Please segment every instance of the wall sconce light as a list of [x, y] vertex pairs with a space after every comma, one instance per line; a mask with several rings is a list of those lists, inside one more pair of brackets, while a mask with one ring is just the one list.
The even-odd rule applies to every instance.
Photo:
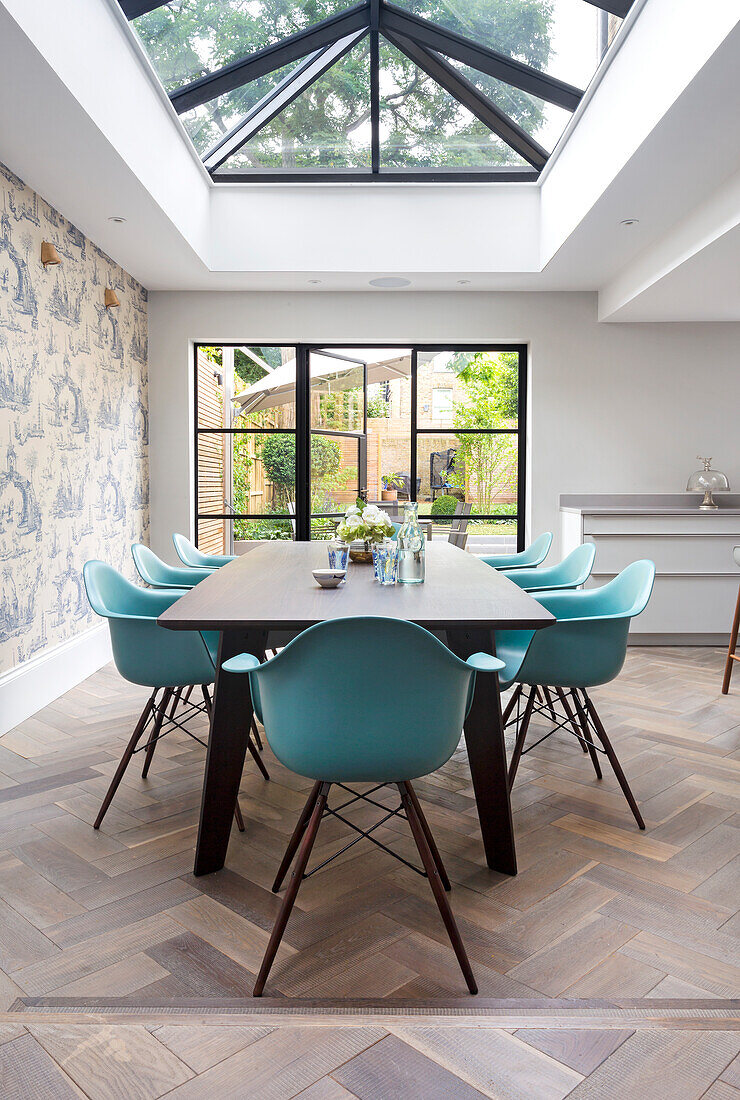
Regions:
[[105, 308], [116, 307], [120, 306], [120, 302], [114, 290], [109, 288], [105, 288], [104, 297]]
[[46, 241], [42, 241], [41, 250], [41, 261], [45, 269], [49, 265], [55, 265], [61, 262], [60, 257], [54, 245]]

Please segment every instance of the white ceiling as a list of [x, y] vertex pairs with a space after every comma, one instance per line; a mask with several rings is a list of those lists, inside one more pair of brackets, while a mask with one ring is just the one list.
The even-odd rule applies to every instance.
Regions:
[[[113, 0], [77, 0], [75, 14], [53, 0], [0, 0], [0, 159], [152, 290], [214, 290], [367, 291], [370, 277], [398, 273], [411, 279], [410, 290], [598, 290], [602, 320], [740, 320], [740, 279], [737, 252], [740, 229], [740, 6], [736, 0], [715, 0], [697, 17], [695, 0], [637, 0], [598, 83], [591, 88], [572, 127], [538, 184], [213, 185], [201, 167]], [[624, 218], [640, 219], [631, 229], [619, 225]], [[113, 214], [127, 217], [124, 226], [108, 221]]]

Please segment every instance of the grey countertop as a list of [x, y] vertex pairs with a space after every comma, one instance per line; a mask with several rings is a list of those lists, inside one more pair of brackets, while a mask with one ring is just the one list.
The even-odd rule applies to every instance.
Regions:
[[600, 494], [560, 495], [560, 509], [576, 513], [624, 515], [633, 514], [645, 514], [684, 515], [689, 514], [712, 515], [740, 515], [740, 494], [720, 493], [714, 497], [719, 507], [716, 512], [700, 512], [699, 507], [701, 496], [698, 492], [672, 495], [625, 494], [621, 495]]

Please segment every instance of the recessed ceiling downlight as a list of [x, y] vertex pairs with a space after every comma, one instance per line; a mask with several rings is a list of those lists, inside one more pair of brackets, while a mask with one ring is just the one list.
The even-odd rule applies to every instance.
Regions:
[[621, 221], [620, 225], [624, 227], [629, 227], [634, 226], [639, 224], [639, 219], [635, 218], [626, 218]]
[[126, 222], [126, 218], [122, 216], [111, 216], [107, 219], [111, 222], [118, 224], [122, 224]]
[[402, 277], [398, 277], [388, 276], [375, 278], [369, 281], [369, 285], [381, 288], [400, 288], [409, 286], [412, 280]]

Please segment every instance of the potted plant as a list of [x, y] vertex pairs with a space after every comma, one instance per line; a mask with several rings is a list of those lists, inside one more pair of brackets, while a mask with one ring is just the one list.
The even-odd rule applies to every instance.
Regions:
[[397, 474], [392, 474], [388, 475], [383, 475], [381, 480], [382, 482], [381, 499], [385, 501], [396, 501], [398, 489], [404, 487], [404, 481], [401, 475]]
[[344, 518], [339, 524], [336, 531], [337, 537], [350, 545], [349, 556], [352, 561], [360, 563], [372, 563], [372, 545], [392, 536], [395, 529], [388, 515], [375, 505], [368, 505], [359, 497], [356, 503], [347, 508]]

